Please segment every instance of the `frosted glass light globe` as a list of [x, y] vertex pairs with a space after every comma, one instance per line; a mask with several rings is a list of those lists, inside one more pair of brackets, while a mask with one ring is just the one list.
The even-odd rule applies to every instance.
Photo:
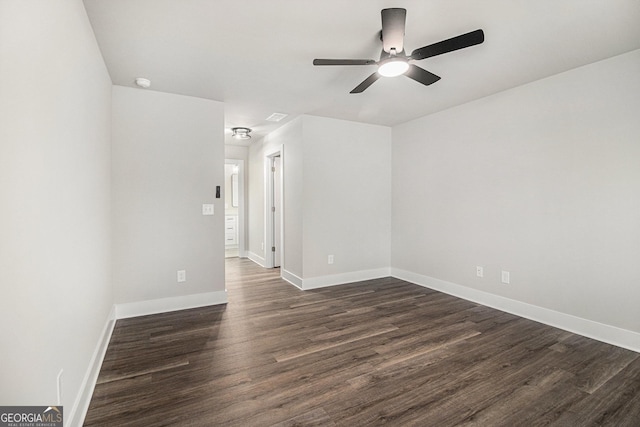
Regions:
[[399, 59], [391, 59], [386, 61], [380, 65], [378, 69], [378, 73], [382, 76], [387, 77], [394, 77], [403, 74], [408, 70], [409, 66], [408, 62], [405, 60], [397, 58]]

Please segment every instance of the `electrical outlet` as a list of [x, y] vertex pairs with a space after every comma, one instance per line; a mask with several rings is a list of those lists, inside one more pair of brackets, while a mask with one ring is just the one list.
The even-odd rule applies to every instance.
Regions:
[[203, 204], [202, 207], [202, 215], [214, 215], [214, 205], [212, 204]]
[[510, 282], [510, 273], [507, 271], [502, 271], [501, 274], [501, 282], [505, 284], [509, 284]]
[[334, 262], [334, 255], [328, 255], [328, 264], [333, 264]]
[[483, 267], [481, 266], [476, 266], [476, 276], [480, 278], [484, 277], [483, 276]]
[[186, 270], [178, 270], [177, 273], [177, 283], [186, 282]]

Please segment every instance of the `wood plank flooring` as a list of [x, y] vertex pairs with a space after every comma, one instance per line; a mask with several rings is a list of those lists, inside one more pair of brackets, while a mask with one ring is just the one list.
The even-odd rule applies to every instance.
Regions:
[[227, 259], [228, 304], [117, 321], [85, 422], [85, 426], [368, 426], [372, 425], [417, 426], [640, 426], [640, 355], [635, 353], [391, 278], [387, 278], [304, 292], [278, 278], [279, 271], [262, 269], [249, 260]]

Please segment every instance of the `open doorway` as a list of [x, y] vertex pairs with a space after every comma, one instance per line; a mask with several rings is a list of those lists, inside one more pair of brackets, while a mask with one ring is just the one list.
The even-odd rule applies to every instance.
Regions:
[[246, 257], [245, 240], [245, 212], [244, 189], [244, 160], [234, 159], [225, 159], [225, 189], [224, 193], [225, 215], [225, 258], [236, 257]]
[[265, 263], [267, 268], [275, 268], [280, 267], [283, 263], [284, 246], [283, 207], [283, 153], [281, 148], [277, 151], [269, 153], [265, 158], [265, 182], [266, 186], [265, 190], [265, 246], [267, 250], [265, 252]]

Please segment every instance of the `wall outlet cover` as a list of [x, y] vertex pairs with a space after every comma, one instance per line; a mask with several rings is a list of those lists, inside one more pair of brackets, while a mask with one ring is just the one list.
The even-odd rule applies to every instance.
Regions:
[[212, 204], [203, 204], [202, 207], [202, 215], [214, 215], [214, 205]]
[[178, 270], [177, 273], [177, 282], [179, 283], [186, 282], [186, 270]]
[[502, 271], [501, 274], [501, 279], [502, 283], [507, 284], [511, 283], [510, 282], [510, 273], [507, 271]]

